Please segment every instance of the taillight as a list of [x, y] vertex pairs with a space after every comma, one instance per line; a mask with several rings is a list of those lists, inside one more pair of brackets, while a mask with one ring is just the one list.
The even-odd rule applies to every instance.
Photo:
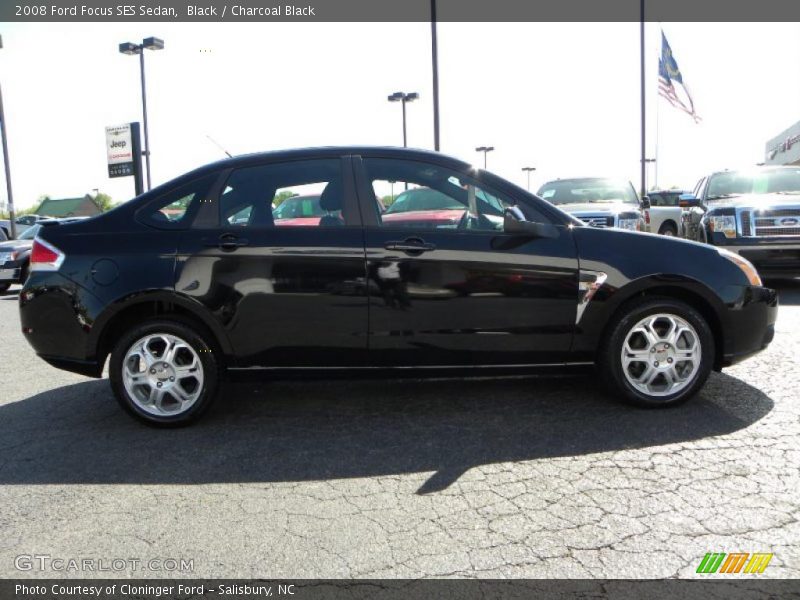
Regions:
[[30, 271], [58, 271], [65, 258], [65, 254], [53, 245], [39, 238], [35, 238], [32, 248], [30, 260]]
[[647, 225], [650, 225], [651, 222], [650, 217], [650, 212], [649, 210], [645, 210], [645, 221]]

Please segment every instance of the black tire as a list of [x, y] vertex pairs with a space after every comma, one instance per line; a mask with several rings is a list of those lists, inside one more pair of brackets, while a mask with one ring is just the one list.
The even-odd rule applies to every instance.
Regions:
[[678, 231], [677, 233], [677, 228], [673, 223], [670, 222], [662, 224], [658, 234], [668, 236], [677, 237]]
[[[714, 337], [710, 327], [702, 315], [693, 307], [681, 301], [666, 297], [645, 297], [631, 302], [624, 306], [610, 323], [599, 350], [597, 364], [601, 378], [607, 390], [614, 396], [634, 405], [651, 408], [676, 406], [690, 399], [705, 383], [713, 366], [715, 354]], [[694, 328], [700, 345], [700, 364], [692, 373], [693, 379], [684, 387], [673, 394], [663, 395], [652, 395], [644, 393], [631, 384], [623, 371], [622, 350], [627, 335], [643, 318], [661, 313], [674, 315], [684, 320]]]
[[3, 294], [8, 291], [11, 285], [11, 283], [0, 283], [0, 294]]
[[[159, 427], [173, 427], [186, 425], [198, 419], [213, 402], [216, 397], [221, 376], [220, 359], [219, 351], [208, 333], [190, 321], [185, 321], [175, 317], [150, 320], [134, 326], [122, 336], [112, 351], [109, 363], [109, 376], [113, 392], [120, 405], [132, 416], [149, 425]], [[165, 334], [179, 338], [187, 343], [195, 353], [202, 366], [203, 380], [198, 397], [191, 406], [184, 411], [169, 415], [155, 415], [144, 410], [131, 396], [125, 386], [123, 379], [123, 362], [128, 352], [136, 342], [149, 335], [158, 333]]]

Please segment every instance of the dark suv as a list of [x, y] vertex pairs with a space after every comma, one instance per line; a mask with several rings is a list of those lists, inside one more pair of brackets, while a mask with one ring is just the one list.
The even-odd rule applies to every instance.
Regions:
[[735, 252], [751, 261], [763, 277], [800, 277], [800, 166], [774, 166], [737, 171], [725, 171], [713, 173], [699, 181], [692, 195], [681, 196], [681, 203], [688, 208], [684, 213], [684, 221], [687, 237]]
[[[116, 397], [129, 413], [154, 425], [182, 424], [198, 417], [215, 398], [223, 371], [347, 370], [391, 373], [413, 367], [417, 372], [487, 374], [597, 365], [599, 376], [616, 396], [644, 406], [668, 406], [688, 399], [703, 385], [711, 369], [720, 369], [763, 349], [771, 340], [777, 311], [776, 292], [763, 287], [752, 265], [738, 256], [702, 244], [606, 228], [587, 227], [549, 203], [496, 176], [438, 153], [390, 148], [324, 148], [241, 156], [195, 170], [87, 222], [42, 229], [32, 248], [31, 273], [19, 297], [23, 333], [41, 358], [58, 367], [99, 378], [109, 355], [109, 375]], [[435, 218], [400, 224], [384, 217], [378, 200], [398, 189], [434, 189], [462, 207], [456, 221], [443, 228]], [[274, 218], [272, 200], [294, 194], [318, 197], [323, 215], [314, 227]]]

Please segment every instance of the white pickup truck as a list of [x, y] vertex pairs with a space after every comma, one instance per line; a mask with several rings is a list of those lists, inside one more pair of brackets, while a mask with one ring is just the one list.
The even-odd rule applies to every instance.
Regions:
[[647, 196], [650, 202], [650, 208], [645, 211], [645, 218], [650, 232], [670, 236], [685, 237], [682, 228], [682, 209], [679, 205], [679, 197], [687, 192], [680, 190], [658, 190], [649, 192]]

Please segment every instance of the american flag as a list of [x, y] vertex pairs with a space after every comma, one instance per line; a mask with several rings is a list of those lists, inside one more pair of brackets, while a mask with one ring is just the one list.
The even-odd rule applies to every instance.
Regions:
[[[659, 94], [667, 100], [673, 106], [687, 113], [697, 122], [702, 119], [697, 115], [691, 95], [684, 81], [678, 65], [673, 56], [672, 51], [666, 38], [662, 30], [662, 49], [661, 56], [659, 60]], [[677, 92], [679, 88], [681, 92], [682, 99]], [[677, 90], [676, 83], [680, 86]]]

